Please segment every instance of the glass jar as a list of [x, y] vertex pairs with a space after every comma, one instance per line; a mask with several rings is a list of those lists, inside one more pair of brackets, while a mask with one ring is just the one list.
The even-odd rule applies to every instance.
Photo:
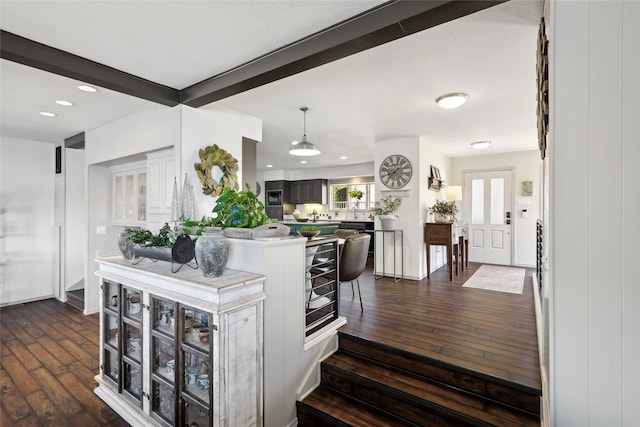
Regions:
[[223, 274], [224, 268], [228, 260], [229, 244], [228, 240], [221, 231], [215, 232], [206, 232], [199, 236], [196, 242], [195, 248], [196, 258], [200, 269], [205, 277], [218, 277]]

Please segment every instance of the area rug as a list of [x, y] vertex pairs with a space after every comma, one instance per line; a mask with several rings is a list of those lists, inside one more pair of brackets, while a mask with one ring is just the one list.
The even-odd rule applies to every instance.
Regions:
[[483, 265], [462, 285], [465, 287], [495, 291], [517, 294], [522, 294], [525, 273], [525, 269], [519, 268], [490, 265]]

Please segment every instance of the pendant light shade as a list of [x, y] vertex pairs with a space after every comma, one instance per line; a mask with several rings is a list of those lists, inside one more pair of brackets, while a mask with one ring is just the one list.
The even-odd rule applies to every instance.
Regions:
[[318, 155], [321, 153], [316, 145], [308, 141], [306, 135], [306, 113], [309, 109], [306, 107], [301, 107], [300, 109], [304, 114], [304, 129], [303, 136], [300, 142], [296, 141], [291, 143], [289, 153], [293, 155], [300, 156], [313, 156]]

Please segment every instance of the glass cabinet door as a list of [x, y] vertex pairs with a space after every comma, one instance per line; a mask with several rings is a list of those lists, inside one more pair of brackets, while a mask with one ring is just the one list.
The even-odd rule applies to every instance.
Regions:
[[211, 317], [208, 313], [187, 307], [181, 309], [182, 317], [185, 327], [183, 336], [181, 338], [181, 357], [184, 373], [183, 387], [180, 388], [181, 392], [182, 411], [186, 421], [186, 426], [193, 422], [197, 425], [208, 425], [211, 417], [212, 383], [211, 349], [213, 338], [210, 322]]
[[121, 387], [125, 394], [140, 406], [142, 406], [142, 374], [143, 352], [142, 313], [143, 304], [141, 291], [122, 286], [122, 291], [123, 301], [121, 310], [122, 314], [121, 327], [121, 343], [122, 365], [121, 364], [122, 382]]
[[121, 346], [120, 342], [119, 305], [120, 285], [116, 283], [105, 280], [102, 282], [103, 298], [103, 307], [102, 309], [104, 318], [103, 327], [104, 344], [103, 349], [103, 362], [102, 370], [104, 377], [112, 381], [113, 385], [118, 385], [120, 369], [119, 354]]
[[177, 378], [183, 373], [176, 361], [178, 357], [176, 346], [175, 332], [178, 323], [175, 318], [176, 308], [176, 303], [165, 299], [151, 296], [151, 332], [152, 340], [151, 344], [153, 357], [152, 366], [152, 388], [151, 410], [154, 417], [175, 425], [176, 415], [176, 405], [178, 394], [174, 391], [178, 385]]
[[140, 291], [129, 289], [123, 286], [123, 308], [122, 312], [124, 316], [136, 320], [141, 321], [142, 309], [143, 308], [142, 295]]

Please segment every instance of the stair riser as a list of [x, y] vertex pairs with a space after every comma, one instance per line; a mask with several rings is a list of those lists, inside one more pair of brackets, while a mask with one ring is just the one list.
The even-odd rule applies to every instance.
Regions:
[[378, 409], [397, 414], [401, 414], [404, 419], [421, 426], [448, 427], [468, 426], [473, 425], [483, 426], [486, 424], [477, 424], [461, 420], [455, 415], [444, 409], [417, 398], [410, 399], [379, 384], [373, 385], [366, 382], [355, 381], [353, 375], [323, 365], [321, 378], [322, 384], [332, 388], [352, 398]]
[[383, 347], [373, 346], [366, 342], [352, 339], [346, 335], [340, 334], [340, 350], [383, 363], [426, 378], [500, 402], [532, 414], [539, 414], [540, 405], [538, 396], [497, 383], [456, 371], [447, 367], [433, 364], [426, 358], [416, 359]]

